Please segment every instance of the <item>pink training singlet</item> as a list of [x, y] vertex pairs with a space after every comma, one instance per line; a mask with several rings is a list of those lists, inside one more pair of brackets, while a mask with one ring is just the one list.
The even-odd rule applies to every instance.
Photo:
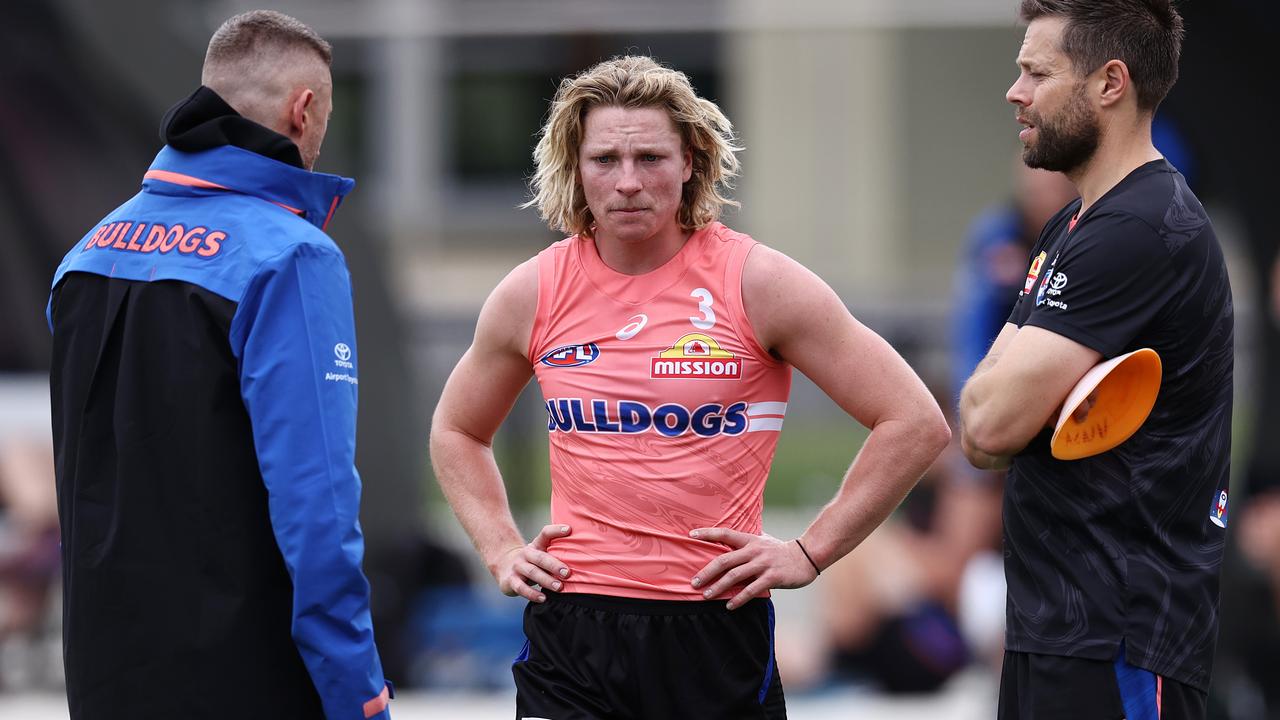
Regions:
[[755, 241], [716, 222], [692, 234], [681, 250], [662, 267], [635, 277], [611, 270], [599, 257], [593, 240], [576, 236], [556, 243], [539, 254], [539, 296], [528, 352], [547, 407], [552, 488], [551, 523], [571, 525], [572, 535], [553, 541], [549, 550], [573, 570], [562, 591], [649, 599], [702, 600], [689, 582], [708, 562], [726, 551], [723, 545], [689, 538], [688, 531], [700, 527], [723, 527], [759, 534], [764, 488], [787, 407], [791, 377], [790, 366], [771, 358], [757, 342], [743, 307], [740, 289], [743, 264]]

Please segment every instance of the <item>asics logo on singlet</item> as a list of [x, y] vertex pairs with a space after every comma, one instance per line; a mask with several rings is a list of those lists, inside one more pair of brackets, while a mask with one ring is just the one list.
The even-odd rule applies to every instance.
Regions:
[[617, 339], [624, 341], [629, 340], [639, 333], [647, 324], [648, 318], [646, 314], [641, 313], [633, 316], [629, 319], [629, 323], [616, 333]]
[[614, 401], [596, 400], [587, 401], [576, 399], [550, 399], [546, 403], [549, 418], [548, 427], [549, 432], [562, 432], [628, 434], [655, 432], [667, 437], [677, 437], [689, 432], [701, 437], [712, 437], [720, 435], [739, 435], [748, 430], [747, 402], [736, 402], [726, 406], [714, 403], [705, 404], [691, 410], [679, 404], [669, 403], [652, 408], [641, 402], [629, 400]]

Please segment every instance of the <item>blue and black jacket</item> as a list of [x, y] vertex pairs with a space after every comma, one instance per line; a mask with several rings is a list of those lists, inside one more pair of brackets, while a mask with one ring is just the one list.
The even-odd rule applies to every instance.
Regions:
[[54, 278], [48, 313], [54, 340], [51, 386], [64, 582], [64, 640], [67, 687], [72, 718], [387, 718], [387, 689], [374, 641], [358, 511], [361, 481], [354, 466], [358, 370], [350, 281], [342, 253], [322, 229], [354, 181], [306, 171], [292, 142], [240, 116], [208, 88], [201, 88], [166, 116], [164, 146], [144, 178], [141, 191], [88, 232], [65, 257]]

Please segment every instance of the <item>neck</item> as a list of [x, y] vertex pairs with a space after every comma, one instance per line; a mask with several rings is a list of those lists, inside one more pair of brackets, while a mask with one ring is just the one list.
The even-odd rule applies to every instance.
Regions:
[[627, 275], [641, 275], [660, 267], [676, 255], [683, 247], [692, 233], [675, 225], [673, 231], [638, 240], [620, 239], [598, 231], [594, 238], [595, 247], [602, 261], [612, 270]]
[[1076, 170], [1065, 174], [1079, 190], [1082, 203], [1080, 213], [1084, 213], [1088, 208], [1137, 168], [1162, 156], [1152, 143], [1149, 119], [1135, 127], [1121, 129], [1115, 128], [1104, 128], [1101, 141], [1097, 150], [1089, 161]]
[[175, 105], [165, 114], [161, 127], [161, 136], [165, 143], [180, 151], [193, 153], [227, 145], [236, 146], [293, 166], [306, 169], [298, 146], [294, 140], [241, 114], [214, 90], [203, 85], [186, 98]]

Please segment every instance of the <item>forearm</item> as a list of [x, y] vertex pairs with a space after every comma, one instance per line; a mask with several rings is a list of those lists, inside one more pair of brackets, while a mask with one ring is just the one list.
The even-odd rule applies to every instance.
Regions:
[[936, 459], [949, 441], [949, 432], [940, 415], [936, 421], [890, 420], [877, 424], [852, 463], [835, 498], [825, 506], [801, 537], [805, 548], [820, 568], [828, 567], [853, 549], [887, 518]]
[[960, 394], [958, 411], [960, 416], [962, 430], [965, 425], [965, 419], [973, 415], [978, 407], [985, 404], [989, 400], [990, 390], [987, 383], [982, 382], [983, 377], [999, 361], [999, 353], [993, 348], [980, 362], [964, 385]]
[[994, 435], [991, 425], [1001, 423], [996, 412], [998, 385], [988, 373], [999, 359], [999, 353], [993, 350], [981, 362], [962, 390], [959, 401], [959, 415], [962, 452], [973, 466], [980, 469], [995, 470], [1009, 467], [1014, 452], [998, 451], [983, 446], [978, 438], [990, 438]]
[[987, 384], [982, 382], [982, 375], [995, 364], [997, 356], [989, 355], [980, 364], [962, 390], [959, 403], [961, 446], [962, 452], [973, 466], [980, 469], [994, 470], [1008, 467], [1011, 456], [988, 453], [978, 446], [971, 431], [978, 409], [986, 398]]
[[435, 476], [448, 502], [485, 564], [492, 572], [497, 559], [506, 551], [525, 544], [511, 513], [504, 483], [489, 445], [461, 431], [444, 429], [432, 431], [430, 445]]

